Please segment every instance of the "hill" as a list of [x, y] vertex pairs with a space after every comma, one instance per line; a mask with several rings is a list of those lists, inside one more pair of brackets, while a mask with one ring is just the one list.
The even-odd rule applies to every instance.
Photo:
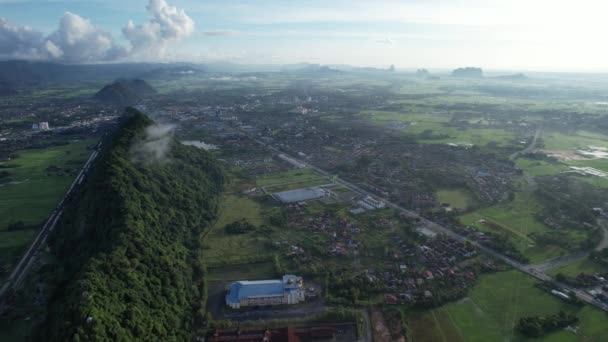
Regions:
[[112, 81], [118, 78], [131, 78], [151, 70], [166, 66], [165, 64], [155, 63], [127, 63], [105, 64], [66, 64], [47, 62], [28, 61], [18, 60], [10, 60], [8, 61], [0, 61], [0, 80], [20, 85], [42, 84], [70, 82]]
[[70, 202], [49, 243], [55, 262], [47, 268], [53, 272], [54, 283], [46, 320], [38, 330], [34, 340], [57, 341], [157, 340], [166, 341], [190, 341], [196, 312], [205, 305], [206, 294], [200, 237], [216, 214], [218, 197], [223, 185], [223, 173], [212, 157], [205, 151], [181, 144], [172, 138], [163, 127], [154, 125], [147, 117], [133, 109], [128, 109], [128, 114], [118, 131], [107, 145], [78, 198]]
[[481, 68], [471, 67], [466, 67], [464, 68], [460, 68], [453, 70], [452, 75], [454, 77], [475, 78], [482, 78], [483, 76], [483, 72]]
[[148, 96], [156, 94], [156, 90], [145, 81], [140, 79], [134, 79], [130, 80], [119, 80], [111, 84], [105, 86], [93, 96], [94, 99], [106, 102], [121, 104], [132, 104]]

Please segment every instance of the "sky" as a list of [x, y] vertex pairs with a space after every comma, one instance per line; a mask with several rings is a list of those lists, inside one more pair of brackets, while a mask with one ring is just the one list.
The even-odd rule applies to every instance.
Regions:
[[180, 61], [201, 62], [224, 61], [248, 64], [284, 64], [306, 62], [312, 63], [383, 67], [393, 64], [399, 68], [448, 68], [475, 66], [497, 70], [581, 71], [608, 71], [608, 48], [606, 44], [608, 1], [588, 0], [569, 1], [557, 0], [367, 0], [308, 0], [196, 0], [0, 0], [0, 58], [23, 58], [75, 63], [130, 61]]

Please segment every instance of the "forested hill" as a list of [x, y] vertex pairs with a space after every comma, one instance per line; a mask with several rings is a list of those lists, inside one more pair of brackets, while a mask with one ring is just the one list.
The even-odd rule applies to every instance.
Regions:
[[[151, 120], [131, 108], [121, 127], [106, 148], [79, 198], [70, 205], [50, 241], [51, 249], [58, 262], [49, 266], [56, 268], [57, 286], [48, 305], [48, 317], [39, 329], [35, 339], [57, 341], [104, 341], [109, 340], [186, 341], [191, 339], [193, 321], [205, 298], [202, 279], [204, 270], [200, 258], [199, 234], [206, 229], [216, 213], [218, 196], [223, 185], [223, 173], [212, 157], [202, 150], [180, 144], [169, 135], [161, 136]], [[166, 155], [152, 154], [135, 155], [145, 149], [148, 142], [151, 149], [167, 143]]]

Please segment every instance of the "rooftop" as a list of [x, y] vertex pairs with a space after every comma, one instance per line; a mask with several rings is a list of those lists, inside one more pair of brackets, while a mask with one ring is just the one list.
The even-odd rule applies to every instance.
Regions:
[[311, 187], [309, 188], [304, 188], [298, 189], [279, 192], [272, 194], [275, 198], [284, 203], [289, 203], [298, 202], [320, 198], [327, 196], [327, 190], [317, 187]]
[[286, 291], [295, 288], [295, 285], [297, 277], [294, 275], [284, 275], [283, 279], [263, 280], [257, 280], [253, 281], [245, 280], [233, 282], [229, 288], [229, 292], [226, 298], [229, 302], [237, 303], [244, 299], [251, 298], [260, 297], [283, 296]]

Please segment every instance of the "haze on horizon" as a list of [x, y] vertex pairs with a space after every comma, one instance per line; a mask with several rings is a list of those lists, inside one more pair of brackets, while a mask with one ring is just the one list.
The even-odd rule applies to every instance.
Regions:
[[463, 66], [479, 66], [487, 69], [561, 71], [607, 71], [608, 48], [602, 38], [608, 30], [608, 21], [604, 19], [608, 6], [605, 1], [585, 0], [574, 2], [561, 0], [509, 1], [490, 0], [334, 1], [283, 1], [273, 0], [249, 1], [239, 0], [221, 1], [153, 0], [126, 1], [108, 0], [104, 1], [0, 0], [0, 59], [25, 59], [77, 63], [136, 61], [177, 61], [200, 62], [224, 61], [248, 64], [286, 64], [303, 62], [385, 67], [393, 63], [399, 68], [451, 68]]

